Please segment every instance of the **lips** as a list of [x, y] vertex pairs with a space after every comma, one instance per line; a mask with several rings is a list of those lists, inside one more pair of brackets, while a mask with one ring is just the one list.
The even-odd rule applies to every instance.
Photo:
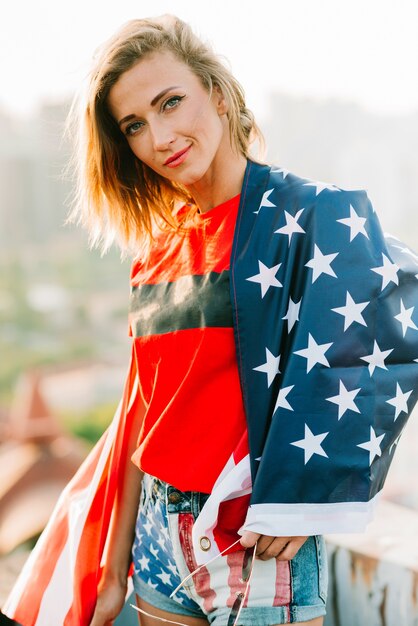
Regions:
[[169, 157], [164, 163], [165, 166], [171, 167], [175, 167], [183, 163], [187, 156], [191, 147], [191, 145], [189, 145], [189, 146], [182, 150]]

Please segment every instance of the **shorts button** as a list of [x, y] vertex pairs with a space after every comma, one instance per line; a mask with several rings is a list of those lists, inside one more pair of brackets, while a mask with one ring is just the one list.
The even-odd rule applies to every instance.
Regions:
[[182, 497], [180, 493], [176, 491], [172, 491], [168, 496], [168, 499], [169, 503], [174, 504], [175, 504], [179, 503], [182, 499]]
[[211, 545], [210, 539], [208, 537], [204, 536], [201, 536], [199, 540], [200, 546], [203, 551], [207, 551], [210, 549]]

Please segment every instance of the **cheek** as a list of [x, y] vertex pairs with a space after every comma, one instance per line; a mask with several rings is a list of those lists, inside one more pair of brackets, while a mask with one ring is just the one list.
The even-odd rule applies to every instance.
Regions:
[[136, 157], [147, 165], [151, 165], [153, 158], [153, 152], [150, 148], [149, 143], [143, 138], [133, 138], [129, 143], [131, 150]]
[[183, 119], [183, 128], [188, 130], [188, 134], [198, 134], [206, 137], [209, 139], [219, 135], [218, 134], [222, 129], [222, 123], [215, 109], [205, 100], [194, 104], [194, 106], [184, 110]]
[[206, 146], [214, 150], [217, 148], [222, 140], [224, 129], [221, 119], [216, 115], [211, 114], [200, 118], [199, 123], [195, 128], [195, 137], [201, 137]]

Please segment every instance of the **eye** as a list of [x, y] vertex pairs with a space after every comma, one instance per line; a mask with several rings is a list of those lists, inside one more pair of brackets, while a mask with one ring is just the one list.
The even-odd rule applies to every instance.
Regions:
[[125, 130], [125, 134], [128, 136], [131, 136], [137, 133], [143, 126], [143, 122], [137, 121], [127, 126]]
[[162, 106], [162, 110], [169, 110], [174, 108], [178, 106], [183, 98], [185, 97], [183, 96], [172, 96], [164, 102]]

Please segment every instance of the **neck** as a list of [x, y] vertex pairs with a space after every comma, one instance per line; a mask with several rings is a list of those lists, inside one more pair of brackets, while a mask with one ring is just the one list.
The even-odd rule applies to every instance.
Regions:
[[201, 213], [205, 213], [240, 193], [244, 177], [247, 161], [243, 155], [237, 155], [233, 153], [226, 158], [213, 162], [210, 169], [201, 180], [187, 187], [191, 194]]

